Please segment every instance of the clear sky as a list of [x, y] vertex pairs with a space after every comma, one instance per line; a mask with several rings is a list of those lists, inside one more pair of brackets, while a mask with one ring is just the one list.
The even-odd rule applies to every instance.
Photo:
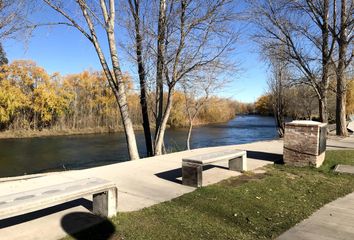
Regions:
[[[65, 26], [55, 26], [51, 27], [43, 27], [36, 29], [32, 36], [28, 41], [18, 40], [7, 40], [2, 44], [10, 61], [18, 59], [29, 59], [33, 60], [40, 66], [44, 67], [49, 73], [58, 72], [62, 74], [77, 73], [86, 69], [99, 70], [101, 69], [97, 56], [91, 43], [77, 30], [73, 28]], [[253, 42], [252, 42], [245, 33], [236, 48], [235, 60], [240, 63], [241, 71], [232, 76], [231, 83], [219, 92], [218, 95], [246, 102], [254, 102], [266, 89], [267, 70], [265, 65], [261, 60], [257, 52], [257, 48]], [[59, 15], [47, 7], [40, 13], [33, 17], [41, 22], [58, 20]], [[125, 61], [121, 63], [123, 70], [130, 72], [132, 65]], [[117, 33], [118, 41], [125, 41], [121, 38]]]

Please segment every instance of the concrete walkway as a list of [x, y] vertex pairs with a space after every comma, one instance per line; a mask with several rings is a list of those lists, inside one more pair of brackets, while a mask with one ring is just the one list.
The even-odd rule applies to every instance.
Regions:
[[346, 240], [350, 240], [354, 239], [354, 192], [344, 197], [336, 200], [326, 205], [320, 209], [308, 218], [286, 232], [279, 237], [278, 240]]
[[[224, 149], [238, 149], [247, 150], [248, 154], [248, 169], [253, 170], [274, 162], [282, 158], [282, 141], [275, 140], [241, 145], [200, 149], [175, 153], [161, 156], [98, 167], [84, 170], [72, 171], [33, 176], [35, 178], [23, 179], [0, 179], [0, 193], [4, 195], [71, 181], [82, 178], [91, 177], [100, 177], [115, 182], [119, 190], [118, 197], [119, 211], [132, 211], [141, 209], [161, 202], [170, 200], [196, 189], [194, 188], [181, 185], [181, 162], [183, 157], [206, 153]], [[80, 218], [70, 218], [72, 222], [62, 222], [75, 213], [88, 213], [90, 206], [88, 200], [72, 202], [48, 209], [0, 221], [0, 240], [17, 239], [24, 239], [28, 240], [37, 239], [46, 239], [48, 240], [62, 238], [68, 234], [63, 228], [63, 226], [71, 226], [71, 231], [75, 231], [91, 225], [101, 220], [93, 217]], [[209, 185], [230, 177], [240, 175], [240, 173], [227, 170], [227, 162], [221, 162], [219, 167], [213, 167], [203, 171], [203, 184]]]
[[[317, 211], [307, 219], [303, 221], [280, 236], [278, 240], [320, 240], [350, 240], [354, 239], [354, 193], [351, 193], [326, 205]], [[327, 149], [344, 150], [354, 149], [354, 136], [352, 136], [345, 138], [330, 137], [327, 142]]]
[[332, 150], [343, 150], [354, 149], [354, 135], [350, 135], [350, 137], [342, 138], [335, 136], [329, 136], [328, 140], [327, 141], [327, 149]]

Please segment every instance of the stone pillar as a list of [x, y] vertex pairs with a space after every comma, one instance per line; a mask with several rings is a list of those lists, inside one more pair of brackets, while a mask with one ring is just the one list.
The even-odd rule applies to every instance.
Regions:
[[299, 166], [312, 166], [317, 167], [321, 166], [323, 162], [325, 157], [326, 143], [327, 134], [326, 123], [317, 122], [313, 121], [293, 121], [286, 124], [285, 128], [284, 143], [283, 160], [286, 165]]

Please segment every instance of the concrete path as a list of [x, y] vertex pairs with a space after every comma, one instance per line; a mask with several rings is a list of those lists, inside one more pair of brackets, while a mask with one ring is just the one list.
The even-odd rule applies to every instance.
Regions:
[[308, 218], [286, 232], [279, 237], [278, 240], [346, 240], [350, 240], [354, 239], [354, 192], [344, 197], [336, 200], [326, 205], [320, 209]]
[[[275, 140], [241, 145], [211, 148], [207, 148], [181, 152], [155, 157], [115, 164], [83, 170], [54, 173], [45, 175], [27, 176], [26, 179], [19, 180], [19, 178], [11, 179], [0, 179], [0, 193], [3, 195], [47, 186], [60, 183], [68, 182], [78, 179], [88, 177], [100, 177], [115, 182], [119, 189], [118, 198], [118, 207], [119, 211], [132, 211], [141, 209], [161, 202], [170, 200], [196, 189], [181, 185], [181, 162], [184, 157], [226, 149], [236, 149], [247, 150], [248, 154], [248, 169], [253, 170], [273, 162], [282, 158], [282, 141]], [[69, 216], [81, 216], [74, 213], [81, 213], [85, 214], [89, 213], [90, 205], [88, 201], [83, 200], [68, 203], [53, 208], [0, 221], [0, 240], [17, 239], [24, 239], [28, 240], [37, 239], [45, 239], [49, 240], [61, 238], [67, 235], [68, 231], [64, 230], [65, 226], [70, 226], [71, 231], [76, 231], [102, 220], [94, 217], [77, 218]], [[213, 167], [203, 171], [203, 184], [209, 185], [230, 177], [240, 175], [240, 173], [227, 170], [227, 162], [220, 162], [220, 167]], [[71, 222], [67, 222], [69, 218]]]
[[[336, 200], [324, 206], [308, 218], [286, 232], [279, 237], [278, 240], [320, 240], [350, 240], [354, 239], [354, 192], [344, 197]], [[354, 135], [347, 138], [339, 138], [332, 136], [327, 141], [327, 149], [344, 150], [354, 149]]]
[[354, 149], [354, 135], [350, 135], [350, 137], [342, 138], [335, 136], [329, 136], [328, 140], [327, 141], [327, 149], [332, 150], [345, 150]]

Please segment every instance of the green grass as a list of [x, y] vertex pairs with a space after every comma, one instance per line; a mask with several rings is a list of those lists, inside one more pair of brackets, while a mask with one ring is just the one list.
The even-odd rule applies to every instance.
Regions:
[[[273, 239], [302, 220], [306, 218], [323, 205], [338, 198], [354, 191], [354, 176], [350, 175], [333, 173], [330, 169], [337, 163], [354, 164], [354, 151], [328, 151], [325, 163], [320, 169], [287, 167], [280, 165], [268, 166], [266, 174], [249, 174], [229, 179], [214, 185], [202, 188], [168, 202], [162, 203], [139, 211], [128, 213], [119, 213], [117, 217], [110, 220], [116, 229], [111, 239]], [[105, 223], [74, 236], [79, 239], [100, 239], [101, 234], [105, 231]]]
[[327, 151], [326, 154], [326, 159], [322, 166], [321, 165], [320, 169], [328, 172], [329, 171], [334, 169], [335, 165], [339, 164], [354, 165], [354, 151], [352, 150], [339, 150], [337, 151]]

